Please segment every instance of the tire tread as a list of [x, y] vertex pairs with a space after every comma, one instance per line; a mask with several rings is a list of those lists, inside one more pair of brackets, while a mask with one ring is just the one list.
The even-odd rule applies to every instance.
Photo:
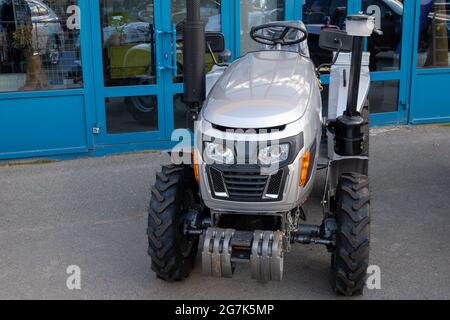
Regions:
[[182, 252], [183, 241], [187, 241], [180, 231], [180, 224], [182, 220], [182, 213], [180, 209], [182, 204], [184, 195], [187, 189], [195, 189], [195, 181], [188, 167], [181, 165], [169, 165], [163, 167], [161, 171], [156, 174], [156, 180], [154, 185], [151, 190], [151, 197], [148, 214], [148, 227], [147, 231], [149, 247], [148, 248], [148, 253], [151, 257], [152, 263], [152, 270], [156, 273], [159, 278], [169, 282], [182, 280], [187, 277], [193, 268], [198, 244], [198, 238], [192, 240], [192, 246], [188, 247], [187, 252]]
[[369, 182], [367, 176], [356, 173], [347, 173], [341, 175], [338, 186], [337, 195], [337, 210], [336, 215], [338, 227], [336, 235], [336, 250], [333, 256], [332, 266], [333, 276], [333, 286], [336, 293], [346, 296], [362, 295], [364, 289], [369, 257], [370, 233], [370, 203]]

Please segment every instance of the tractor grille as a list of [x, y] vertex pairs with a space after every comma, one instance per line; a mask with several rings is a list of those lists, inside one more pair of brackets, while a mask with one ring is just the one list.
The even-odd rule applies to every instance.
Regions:
[[209, 178], [213, 193], [216, 198], [225, 198], [231, 201], [241, 201], [245, 202], [260, 201], [271, 201], [278, 200], [281, 193], [285, 175], [283, 169], [280, 170], [275, 174], [271, 176], [261, 175], [260, 170], [256, 169], [242, 168], [243, 169], [231, 168], [221, 168], [209, 167]]
[[216, 194], [219, 193], [226, 193], [226, 191], [224, 183], [221, 172], [220, 171], [216, 169], [211, 167], [210, 170], [210, 175], [211, 183], [213, 187], [213, 189]]
[[283, 176], [283, 172], [282, 170], [278, 171], [275, 175], [271, 175], [267, 190], [266, 195], [271, 196], [277, 195], [277, 199], [280, 193], [280, 189], [282, 185]]
[[214, 124], [213, 123], [212, 127], [217, 130], [224, 132], [232, 131], [231, 132], [237, 131], [248, 132], [248, 131], [258, 133], [258, 134], [263, 133], [272, 133], [282, 131], [286, 129], [286, 125], [276, 126], [277, 127], [257, 128], [234, 128], [222, 126]]

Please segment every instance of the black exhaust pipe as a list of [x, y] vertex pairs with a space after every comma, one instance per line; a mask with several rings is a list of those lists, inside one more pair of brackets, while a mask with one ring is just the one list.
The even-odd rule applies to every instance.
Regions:
[[[360, 81], [362, 65], [363, 51], [364, 37], [363, 35], [353, 34], [353, 40], [351, 62], [351, 66], [347, 106], [344, 114], [337, 119], [334, 127], [335, 135], [335, 153], [342, 156], [358, 156], [363, 153], [364, 137], [363, 127], [365, 123], [365, 121], [358, 110], [358, 104]], [[351, 21], [360, 21], [358, 22], [369, 24], [368, 16], [361, 14], [357, 15], [347, 17], [347, 24]], [[370, 37], [371, 31], [365, 35]]]
[[206, 49], [204, 24], [201, 19], [200, 9], [201, 5], [201, 0], [186, 0], [187, 16], [184, 24], [183, 37], [183, 61], [184, 83], [184, 102], [187, 104], [193, 120], [196, 120], [200, 109], [206, 97], [205, 60], [205, 55]]

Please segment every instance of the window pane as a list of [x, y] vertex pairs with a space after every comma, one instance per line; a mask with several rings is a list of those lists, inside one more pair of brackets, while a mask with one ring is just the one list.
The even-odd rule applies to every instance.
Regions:
[[106, 86], [124, 86], [129, 85], [152, 84], [156, 83], [155, 52], [155, 39], [153, 11], [154, 7], [153, 0], [100, 0], [103, 55], [104, 81]]
[[376, 24], [376, 28], [382, 31], [382, 34], [378, 34], [374, 33], [368, 40], [368, 49], [371, 54], [370, 61], [370, 71], [377, 71], [398, 70], [400, 66], [401, 45], [402, 37], [403, 13], [403, 1], [395, 0], [396, 1], [373, 0], [363, 0], [363, 9], [366, 13], [375, 17]]
[[[201, 0], [201, 18], [205, 26], [206, 31], [212, 31], [221, 32], [221, 0]], [[172, 23], [177, 25], [177, 34], [181, 36], [182, 34], [182, 24], [186, 17], [186, 0], [171, 0], [171, 5]]]
[[157, 98], [156, 96], [132, 96], [130, 97], [108, 98], [105, 99], [105, 103], [107, 126], [107, 132], [111, 134], [130, 133], [156, 131], [158, 130], [158, 121]]
[[37, 90], [50, 90], [82, 87], [82, 74], [80, 46], [80, 15], [76, 0], [0, 0], [0, 92], [7, 92]]
[[328, 113], [329, 97], [329, 87], [328, 83], [327, 85], [322, 84], [323, 88], [322, 93], [321, 91], [322, 103], [322, 113], [323, 117], [328, 117]]
[[183, 94], [175, 94], [174, 97], [173, 105], [174, 111], [174, 128], [176, 129], [187, 128], [187, 124], [188, 110], [186, 105], [183, 101]]
[[450, 2], [443, 0], [422, 0], [420, 8], [420, 22], [419, 31], [420, 33], [418, 49], [418, 57], [417, 66], [420, 68], [450, 67]]
[[330, 63], [332, 60], [332, 52], [323, 50], [318, 46], [320, 33], [323, 28], [328, 28], [345, 29], [345, 21], [347, 14], [347, 0], [305, 0], [303, 7], [303, 21], [307, 28], [309, 35], [308, 42], [311, 58], [316, 66], [318, 66], [323, 63]]
[[270, 22], [285, 20], [285, 0], [244, 0], [240, 2], [240, 43], [241, 55], [251, 51], [259, 50], [262, 45], [255, 42], [250, 38], [250, 31], [252, 27]]
[[369, 94], [370, 112], [376, 114], [374, 113], [394, 112], [398, 111], [399, 87], [399, 80], [391, 80], [387, 81], [372, 82], [371, 85]]
[[[179, 83], [183, 82], [183, 22], [186, 17], [186, 0], [171, 0], [172, 24], [176, 24], [177, 38], [177, 77], [172, 81]], [[201, 18], [205, 25], [205, 30], [212, 32], [222, 32], [221, 0], [201, 0]], [[209, 72], [214, 65], [213, 60], [208, 52], [205, 57], [206, 67], [206, 72]]]

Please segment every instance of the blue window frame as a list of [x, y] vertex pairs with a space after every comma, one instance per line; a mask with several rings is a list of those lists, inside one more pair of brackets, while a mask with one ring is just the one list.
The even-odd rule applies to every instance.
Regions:
[[[448, 40], [450, 37], [450, 22], [440, 20], [440, 16], [448, 17], [450, 13], [450, 3], [447, 1], [425, 1], [423, 6], [420, 1], [416, 1], [414, 7], [414, 37], [412, 45], [411, 74], [411, 88], [410, 93], [411, 107], [409, 117], [409, 122], [413, 124], [450, 122], [450, 92], [449, 88], [450, 78], [450, 67], [443, 67], [442, 64], [436, 64], [429, 67], [421, 66], [420, 61], [419, 53], [424, 54], [419, 46], [424, 32], [432, 35], [437, 38], [433, 31], [437, 28], [448, 27], [444, 32]], [[450, 49], [450, 41], [448, 41], [447, 46], [443, 46], [448, 52]], [[450, 52], [446, 61], [447, 66], [450, 59]], [[441, 10], [435, 15], [431, 14], [437, 10]], [[440, 22], [439, 26], [432, 22]], [[446, 41], [441, 38], [440, 41]]]
[[[89, 25], [90, 14], [77, 15], [74, 19], [79, 19], [81, 30], [79, 38], [81, 50], [82, 72], [82, 87], [77, 89], [55, 90], [27, 91], [20, 92], [0, 93], [0, 145], [0, 160], [7, 159], [50, 156], [51, 155], [68, 155], [86, 153], [94, 147], [93, 136], [87, 133], [88, 124], [95, 118], [93, 110], [94, 103], [92, 94], [93, 84], [91, 77], [92, 72], [91, 65], [90, 36], [85, 27]], [[88, 0], [79, 0], [77, 4], [79, 11], [89, 13]]]
[[[55, 155], [67, 155], [85, 153], [102, 154], [147, 149], [158, 149], [170, 147], [171, 134], [175, 127], [174, 106], [174, 97], [183, 93], [183, 84], [174, 82], [172, 70], [166, 68], [156, 73], [156, 82], [151, 84], [133, 85], [109, 87], [105, 85], [102, 50], [102, 32], [99, 1], [79, 0], [81, 33], [80, 38], [83, 86], [75, 89], [0, 93], [0, 137], [12, 137], [0, 140], [0, 159], [20, 158]], [[423, 11], [419, 0], [414, 1], [403, 1], [402, 32], [400, 56], [400, 63], [397, 69], [372, 72], [373, 92], [380, 90], [391, 100], [377, 96], [377, 103], [397, 101], [396, 111], [372, 114], [372, 124], [379, 125], [450, 121], [450, 109], [445, 103], [450, 100], [450, 92], [447, 87], [450, 80], [450, 68], [439, 67], [426, 69], [417, 67], [416, 62], [419, 58], [421, 30]], [[142, 132], [131, 131], [127, 133], [107, 132], [108, 120], [105, 108], [109, 99], [128, 97], [148, 97], [157, 96], [157, 130]], [[154, 0], [154, 28], [163, 32], [155, 40], [155, 59], [161, 62], [166, 55], [172, 53], [173, 41], [171, 16], [163, 13], [171, 11], [171, 1]], [[240, 51], [240, 0], [221, 1], [221, 29], [224, 34], [227, 48], [237, 57]], [[284, 0], [285, 20], [302, 19], [303, 0]], [[347, 0], [347, 13], [358, 13], [368, 0]], [[330, 78], [324, 75], [322, 82], [327, 85]]]
[[[384, 103], [397, 104], [393, 106], [389, 109], [396, 109], [392, 112], [377, 113], [371, 115], [372, 124], [376, 125], [403, 124], [407, 123], [408, 117], [408, 111], [410, 104], [409, 96], [411, 57], [410, 50], [401, 50], [400, 65], [398, 70], [380, 71], [371, 72], [372, 81], [377, 84], [373, 86], [372, 96], [377, 96], [376, 103]], [[405, 1], [403, 12], [403, 17], [401, 27], [402, 31], [401, 44], [401, 48], [412, 48], [412, 31], [411, 27], [413, 22], [412, 11], [413, 13], [413, 4], [409, 1]], [[355, 14], [359, 12], [363, 9], [363, 0], [347, 0], [347, 14]], [[393, 91], [397, 92], [398, 102], [387, 101], [392, 100], [391, 96]], [[321, 79], [323, 84], [329, 85], [329, 76], [324, 75]], [[386, 87], [386, 93], [378, 91]], [[385, 4], [381, 1], [378, 5], [383, 5]], [[297, 4], [303, 9], [300, 3]], [[381, 105], [380, 110], [384, 110]], [[381, 98], [385, 95], [386, 99]], [[377, 4], [375, 0], [373, 4]]]

